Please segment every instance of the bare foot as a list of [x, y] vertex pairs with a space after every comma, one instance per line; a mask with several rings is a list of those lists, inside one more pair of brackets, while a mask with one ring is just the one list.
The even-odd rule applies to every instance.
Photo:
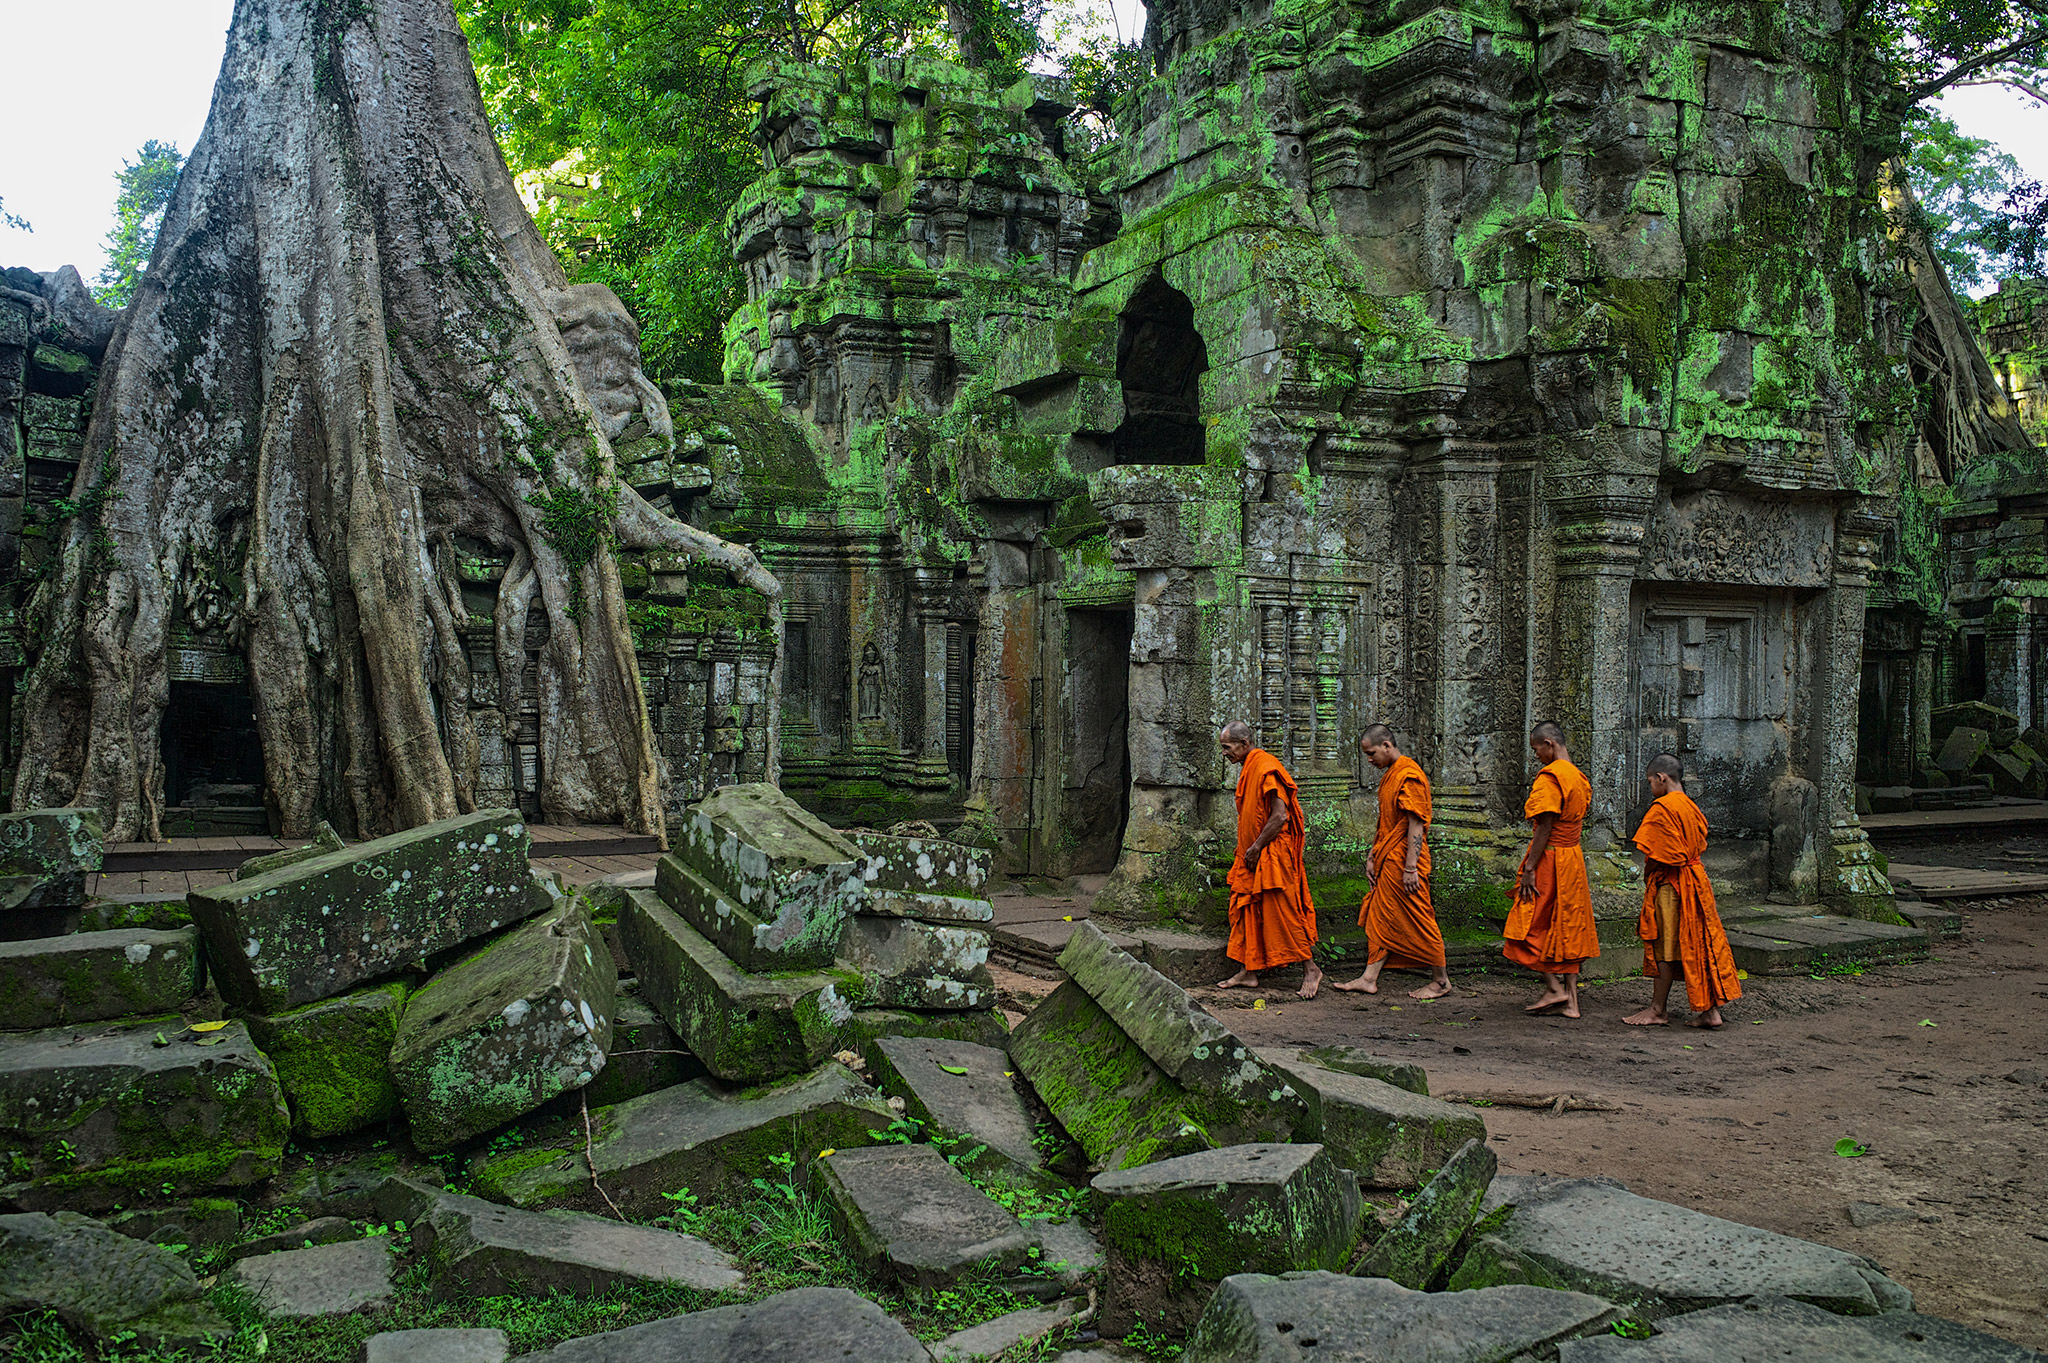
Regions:
[[1566, 1002], [1560, 1012], [1553, 1015], [1577, 1020], [1581, 1015], [1577, 1001], [1575, 997]]
[[1707, 1010], [1705, 1013], [1696, 1014], [1687, 1020], [1687, 1025], [1692, 1027], [1706, 1029], [1717, 1029], [1723, 1026], [1723, 1020], [1717, 1008]]
[[1310, 1000], [1316, 996], [1324, 978], [1323, 973], [1312, 960], [1306, 967], [1302, 985], [1298, 993], [1299, 999]]
[[1353, 981], [1342, 983], [1333, 983], [1332, 987], [1336, 990], [1369, 994], [1377, 994], [1376, 978], [1369, 971]]
[[1257, 974], [1241, 969], [1238, 973], [1227, 979], [1219, 982], [1216, 987], [1220, 989], [1227, 989], [1239, 987], [1255, 987], [1259, 984]]
[[1431, 981], [1430, 983], [1409, 993], [1410, 999], [1427, 1000], [1448, 996], [1453, 993], [1453, 989], [1447, 982]]
[[1547, 992], [1536, 1001], [1525, 1007], [1525, 1012], [1531, 1014], [1545, 1013], [1551, 1010], [1575, 1002], [1570, 994]]
[[1669, 1019], [1667, 1014], [1659, 1012], [1652, 1007], [1624, 1018], [1623, 1022], [1628, 1026], [1668, 1025]]

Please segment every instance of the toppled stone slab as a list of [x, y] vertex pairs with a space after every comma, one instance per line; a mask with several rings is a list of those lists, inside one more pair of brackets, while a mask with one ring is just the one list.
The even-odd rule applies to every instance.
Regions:
[[[767, 1156], [791, 1152], [802, 1168], [822, 1150], [854, 1148], [874, 1143], [869, 1131], [886, 1129], [895, 1115], [882, 1098], [841, 1063], [829, 1062], [810, 1074], [768, 1088], [735, 1092], [703, 1079], [607, 1108], [591, 1110], [597, 1173], [605, 1190], [625, 1215], [646, 1218], [670, 1210], [664, 1194], [686, 1187], [708, 1198], [746, 1190], [754, 1177], [773, 1175]], [[600, 1212], [605, 1204], [592, 1190], [581, 1122], [558, 1138], [517, 1150], [481, 1156], [471, 1168], [477, 1193], [521, 1207], [562, 1206]]]
[[930, 1355], [906, 1329], [868, 1299], [842, 1288], [812, 1287], [780, 1293], [755, 1302], [709, 1310], [564, 1342], [549, 1350], [523, 1356], [516, 1363], [650, 1363], [654, 1360], [713, 1360], [732, 1363], [930, 1363]]
[[231, 1261], [255, 1257], [283, 1251], [364, 1238], [363, 1233], [351, 1222], [340, 1217], [328, 1216], [312, 1219], [281, 1231], [236, 1245], [227, 1256]]
[[414, 1146], [423, 1151], [443, 1150], [500, 1125], [590, 1081], [606, 1065], [617, 972], [582, 900], [565, 898], [557, 908], [522, 925], [435, 977], [408, 1002], [391, 1050], [390, 1070], [410, 1122]]
[[1419, 1095], [1428, 1096], [1427, 1076], [1422, 1066], [1410, 1062], [1374, 1055], [1360, 1048], [1346, 1045], [1329, 1045], [1300, 1052], [1299, 1059], [1326, 1069], [1375, 1079]]
[[1077, 984], [1069, 979], [1038, 1004], [1011, 1033], [1009, 1055], [1042, 1100], [1098, 1168], [1124, 1168], [1207, 1148], [1210, 1140], [1187, 1112], [1187, 1095]]
[[133, 1208], [104, 1216], [104, 1224], [124, 1235], [162, 1245], [189, 1245], [208, 1246], [232, 1243], [239, 1238], [241, 1227], [240, 1206], [230, 1198], [193, 1198], [175, 1206]]
[[926, 1038], [884, 1037], [868, 1048], [867, 1056], [876, 1085], [886, 1094], [905, 1100], [905, 1114], [938, 1135], [961, 1138], [962, 1148], [983, 1147], [974, 1164], [979, 1173], [1020, 1183], [1035, 1183], [1045, 1176], [1043, 1157], [1034, 1144], [1036, 1125], [1015, 1085], [1013, 1064], [1003, 1051], [971, 1043]]
[[1307, 1100], [1310, 1118], [1299, 1128], [1302, 1138], [1320, 1140], [1340, 1164], [1353, 1170], [1362, 1184], [1375, 1187], [1412, 1187], [1442, 1166], [1466, 1141], [1486, 1141], [1485, 1120], [1472, 1108], [1420, 1095], [1373, 1078], [1326, 1069], [1297, 1060], [1275, 1058], [1275, 1066]]
[[829, 922], [813, 923], [803, 917], [804, 903], [793, 903], [765, 908], [766, 918], [739, 905], [695, 868], [673, 853], [664, 855], [657, 864], [655, 890], [664, 902], [744, 971], [763, 972], [811, 969], [831, 964], [846, 923], [845, 904], [836, 904]]
[[55, 1207], [104, 1208], [132, 1201], [140, 1189], [155, 1197], [187, 1196], [216, 1187], [249, 1185], [278, 1172], [289, 1121], [274, 1070], [239, 1021], [202, 1034], [188, 1030], [180, 1017], [166, 1017], [117, 1028], [53, 1029], [0, 1037], [0, 1150], [13, 1152], [0, 1196], [33, 1211]]
[[24, 1311], [52, 1310], [67, 1324], [103, 1342], [131, 1332], [141, 1346], [199, 1344], [230, 1336], [231, 1328], [207, 1301], [205, 1291], [187, 1263], [156, 1245], [118, 1233], [93, 1220], [70, 1212], [0, 1215], [0, 1319]]
[[189, 927], [170, 931], [131, 929], [85, 933], [19, 941], [0, 941], [0, 1030], [23, 1030], [174, 1010], [197, 992], [201, 974], [197, 932]]
[[1012, 1312], [950, 1335], [930, 1347], [934, 1363], [978, 1363], [999, 1358], [1020, 1344], [1037, 1339], [1057, 1328], [1079, 1309], [1080, 1302], [1065, 1300], [1046, 1306], [1034, 1307]]
[[1894, 1312], [1872, 1317], [1842, 1317], [1796, 1300], [1760, 1298], [1739, 1304], [1716, 1307], [1659, 1321], [1655, 1336], [1645, 1340], [1591, 1337], [1562, 1344], [1559, 1363], [1774, 1363], [1787, 1359], [1865, 1363], [2042, 1363], [2043, 1354], [1948, 1321], [1909, 1312]]
[[805, 1071], [841, 1048], [841, 1030], [851, 1018], [862, 984], [852, 972], [834, 969], [794, 974], [761, 975], [743, 971], [650, 891], [631, 890], [619, 915], [621, 939], [640, 979], [644, 998], [714, 1075], [731, 1082], [758, 1083]]
[[684, 1287], [708, 1293], [739, 1288], [743, 1276], [726, 1254], [694, 1236], [568, 1211], [533, 1212], [450, 1193], [411, 1180], [393, 1179], [378, 1193], [379, 1214], [408, 1223], [415, 1249], [426, 1249], [431, 1292], [442, 1300], [504, 1295], [543, 1295], [559, 1291], [589, 1297], [630, 1283]]
[[273, 1253], [236, 1262], [221, 1275], [223, 1281], [243, 1286], [270, 1315], [288, 1318], [323, 1317], [386, 1309], [392, 1304], [392, 1256], [386, 1235]]
[[1001, 1050], [1007, 1046], [1010, 1034], [1006, 1021], [998, 1010], [919, 1012], [882, 1009], [857, 1009], [838, 1030], [844, 1047], [864, 1054], [877, 1039], [888, 1035], [965, 1041]]
[[638, 993], [638, 980], [620, 981], [614, 1005], [612, 1042], [604, 1068], [582, 1091], [582, 1097], [591, 1107], [606, 1106], [649, 1094], [706, 1075], [706, 1067], [659, 1017]]
[[[929, 897], [988, 907], [987, 895], [993, 860], [989, 851], [935, 838], [900, 837], [884, 833], [848, 832], [842, 836], [860, 852], [859, 875], [876, 900]], [[872, 904], [861, 910], [867, 913], [887, 913], [899, 911]], [[983, 912], [958, 921], [989, 921], [989, 913]], [[940, 917], [945, 915], [919, 911], [911, 917]]]
[[245, 880], [322, 856], [344, 850], [346, 844], [326, 820], [320, 820], [316, 825], [311, 839], [300, 846], [249, 858], [230, 874], [230, 881]]
[[505, 1363], [509, 1355], [509, 1340], [503, 1331], [492, 1329], [419, 1329], [384, 1332], [373, 1336], [365, 1342], [361, 1363]]
[[1414, 1290], [1428, 1290], [1446, 1275], [1452, 1253], [1469, 1228], [1498, 1168], [1497, 1158], [1483, 1139], [1468, 1140], [1420, 1191], [1403, 1217], [1380, 1237], [1356, 1272], [1362, 1276], [1387, 1278]]
[[60, 935], [76, 930], [85, 899], [84, 879], [103, 865], [104, 837], [96, 811], [87, 808], [61, 807], [0, 814], [0, 940], [20, 940]]
[[[1034, 1219], [1025, 1223], [1027, 1231], [1033, 1235], [1040, 1250], [1035, 1266], [1039, 1275], [1038, 1282], [1056, 1291], [1080, 1291], [1100, 1275], [1107, 1265], [1107, 1255], [1100, 1241], [1083, 1221], [1075, 1216], [1063, 1221]], [[1027, 1293], [1013, 1280], [1011, 1290], [1021, 1295], [1045, 1296], [1048, 1289], [1043, 1286]]]
[[1091, 1185], [1104, 1204], [1103, 1235], [1112, 1263], [1102, 1307], [1104, 1334], [1120, 1338], [1136, 1320], [1177, 1331], [1194, 1323], [1216, 1283], [1235, 1274], [1342, 1268], [1355, 1236], [1361, 1205], [1356, 1184], [1319, 1145], [1256, 1143], [1209, 1150], [1137, 1168], [1099, 1174]]
[[239, 1008], [272, 1014], [342, 993], [533, 915], [550, 904], [528, 873], [529, 838], [522, 817], [512, 810], [487, 810], [422, 826], [225, 885], [192, 892], [187, 902], [208, 943], [213, 979], [224, 997]]
[[1383, 1278], [1355, 1278], [1316, 1270], [1275, 1276], [1247, 1274], [1228, 1277], [1215, 1292], [1188, 1341], [1183, 1363], [1297, 1363], [1305, 1357], [1340, 1359], [1352, 1363], [1501, 1363], [1535, 1355], [1534, 1351], [1607, 1326], [1620, 1313], [1594, 1296], [1522, 1286], [1504, 1286], [1471, 1292], [1430, 1294], [1410, 1289]]
[[312, 1216], [332, 1216], [366, 1221], [376, 1215], [375, 1192], [391, 1178], [405, 1169], [398, 1155], [387, 1151], [367, 1153], [332, 1165], [306, 1167], [274, 1181], [271, 1200], [275, 1206], [297, 1206]]
[[844, 1240], [864, 1267], [909, 1287], [946, 1287], [972, 1271], [1015, 1269], [1033, 1246], [1018, 1219], [972, 1186], [933, 1145], [892, 1143], [825, 1155], [813, 1168], [814, 1179]]
[[350, 1133], [399, 1116], [402, 1102], [388, 1065], [407, 995], [406, 984], [394, 981], [268, 1017], [255, 1014], [246, 1020], [255, 1043], [271, 1058], [290, 1109], [294, 1134], [315, 1139]]
[[977, 928], [932, 924], [909, 918], [859, 917], [850, 922], [839, 947], [842, 960], [864, 978], [863, 1000], [883, 1007], [959, 1011], [988, 1009], [994, 1002], [994, 986], [986, 967], [990, 945], [989, 933]]
[[[744, 926], [732, 929], [750, 940], [733, 958], [745, 969], [790, 969], [829, 963], [848, 918], [862, 907], [867, 895], [858, 875], [859, 850], [772, 784], [742, 784], [723, 787], [692, 807], [677, 832], [673, 855], [676, 870], [688, 866], [726, 898], [726, 908], [744, 916]], [[666, 858], [656, 877], [665, 900], [674, 881]], [[726, 933], [705, 932], [723, 946]]]
[[1510, 1207], [1507, 1218], [1476, 1238], [1449, 1284], [1455, 1290], [1513, 1282], [1595, 1293], [1648, 1320], [1763, 1295], [1792, 1297], [1847, 1316], [1911, 1309], [1911, 1293], [1860, 1256], [1635, 1195], [1610, 1181], [1536, 1176], [1496, 1176], [1482, 1206], [1482, 1215]]

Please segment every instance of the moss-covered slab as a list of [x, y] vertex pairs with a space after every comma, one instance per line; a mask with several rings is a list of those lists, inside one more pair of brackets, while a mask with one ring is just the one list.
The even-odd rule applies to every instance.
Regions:
[[847, 920], [837, 911], [828, 924], [814, 924], [803, 917], [801, 903], [788, 903], [769, 909], [766, 918], [741, 906], [674, 853], [661, 857], [656, 870], [656, 891], [662, 901], [745, 971], [758, 972], [801, 970], [830, 965]]
[[905, 1102], [905, 1115], [923, 1123], [930, 1134], [957, 1138], [961, 1152], [981, 1148], [973, 1163], [979, 1174], [1020, 1183], [1034, 1183], [1049, 1177], [1042, 1154], [1034, 1144], [1036, 1124], [1018, 1089], [1013, 1063], [1004, 1051], [968, 1042], [912, 1037], [883, 1037], [866, 1049], [870, 1070], [882, 1091]]
[[312, 839], [299, 846], [246, 859], [231, 875], [231, 880], [251, 879], [280, 869], [344, 850], [346, 845], [329, 823], [322, 819], [316, 824]]
[[610, 1042], [617, 968], [582, 899], [564, 899], [554, 910], [519, 926], [437, 976], [408, 1001], [391, 1049], [390, 1069], [411, 1126], [414, 1145], [424, 1151], [445, 1149], [489, 1130], [591, 1080], [604, 1067]]
[[0, 940], [16, 940], [63, 934], [76, 930], [84, 901], [85, 876], [102, 868], [104, 840], [96, 811], [82, 808], [48, 808], [0, 814]]
[[206, 1345], [231, 1335], [231, 1328], [206, 1299], [206, 1293], [188, 1263], [156, 1245], [111, 1230], [100, 1223], [69, 1211], [54, 1216], [35, 1213], [0, 1216], [0, 1315], [43, 1310], [55, 1311], [68, 1325], [103, 1343], [119, 1337], [140, 1347], [163, 1345]]
[[399, 1116], [401, 1100], [388, 1065], [408, 991], [404, 982], [390, 982], [270, 1017], [254, 1015], [246, 1019], [252, 1036], [272, 1061], [292, 1115], [292, 1129], [298, 1136], [316, 1139], [346, 1134]]
[[[795, 1080], [739, 1091], [705, 1078], [591, 1113], [596, 1170], [604, 1191], [628, 1217], [652, 1217], [672, 1208], [664, 1195], [685, 1187], [707, 1198], [737, 1195], [757, 1177], [777, 1177], [774, 1156], [789, 1155], [803, 1168], [822, 1151], [870, 1145], [896, 1116], [879, 1095], [842, 1064], [829, 1062]], [[470, 1167], [478, 1195], [522, 1207], [555, 1206], [602, 1212], [606, 1204], [591, 1187], [591, 1165], [586, 1159], [580, 1121], [554, 1141], [481, 1157]]]
[[1020, 1265], [1034, 1242], [1016, 1218], [971, 1185], [934, 1145], [894, 1143], [832, 1153], [815, 1162], [812, 1176], [844, 1240], [867, 1271], [916, 1289], [946, 1287], [977, 1270], [1008, 1271]]
[[[940, 839], [900, 837], [872, 832], [848, 832], [842, 835], [862, 853], [859, 870], [863, 883], [878, 896], [889, 892], [907, 897], [926, 896], [985, 905], [992, 868], [992, 852]], [[965, 921], [987, 921], [986, 915]]]
[[843, 969], [762, 975], [743, 971], [649, 890], [630, 890], [619, 917], [619, 934], [641, 984], [643, 997], [713, 1074], [730, 1082], [759, 1083], [805, 1071], [840, 1049], [855, 1006], [865, 1002], [861, 977]]
[[85, 1033], [65, 1028], [0, 1036], [0, 1196], [32, 1211], [59, 1206], [93, 1210], [149, 1198], [183, 1197], [215, 1188], [252, 1184], [278, 1172], [289, 1118], [273, 1067], [238, 1021], [204, 1033], [188, 1030], [182, 1018], [170, 1016]]
[[1321, 1141], [1340, 1164], [1354, 1171], [1362, 1185], [1398, 1188], [1418, 1186], [1469, 1140], [1486, 1141], [1485, 1121], [1473, 1108], [1415, 1094], [1375, 1078], [1325, 1069], [1297, 1059], [1276, 1061], [1275, 1066], [1307, 1100], [1310, 1115], [1300, 1134]]
[[930, 1355], [912, 1334], [874, 1303], [844, 1288], [804, 1287], [752, 1302], [706, 1310], [568, 1341], [546, 1351], [525, 1355], [521, 1363], [649, 1363], [653, 1360], [715, 1360], [724, 1363], [820, 1363], [856, 1359], [863, 1363], [928, 1363]]
[[1342, 1269], [1356, 1234], [1362, 1207], [1354, 1180], [1319, 1145], [1255, 1143], [1221, 1148], [1098, 1175], [1092, 1185], [1103, 1204], [1103, 1239], [1111, 1258], [1110, 1286], [1103, 1301], [1103, 1333], [1120, 1338], [1137, 1319], [1178, 1332], [1193, 1324], [1216, 1283], [1234, 1274]]
[[863, 916], [850, 921], [840, 947], [841, 960], [866, 979], [865, 997], [881, 1007], [946, 1010], [981, 1010], [994, 1005], [994, 987], [986, 968], [991, 936], [980, 928], [931, 923], [905, 918]]
[[23, 1030], [174, 1010], [198, 991], [200, 976], [199, 938], [190, 927], [168, 931], [125, 929], [0, 943], [0, 1030]]
[[719, 890], [749, 918], [756, 956], [734, 957], [751, 970], [748, 960], [774, 959], [787, 968], [824, 964], [832, 957], [847, 918], [858, 911], [867, 896], [857, 871], [861, 853], [842, 837], [772, 785], [759, 783], [724, 786], [693, 807], [674, 838], [674, 856]]
[[1441, 1286], [1455, 1249], [1466, 1234], [1498, 1166], [1497, 1158], [1483, 1140], [1468, 1140], [1422, 1188], [1400, 1220], [1381, 1235], [1358, 1270], [1365, 1275], [1390, 1279], [1412, 1289], [1425, 1290]]
[[1346, 1045], [1330, 1045], [1301, 1051], [1300, 1059], [1327, 1069], [1373, 1078], [1419, 1095], [1428, 1096], [1427, 1071], [1415, 1063], [1372, 1054], [1362, 1048]]
[[519, 814], [503, 809], [483, 811], [415, 828], [217, 887], [193, 891], [187, 900], [208, 944], [213, 979], [224, 997], [240, 1008], [273, 1014], [344, 992], [521, 920], [552, 903], [528, 873], [528, 833]]
[[580, 1092], [584, 1101], [592, 1107], [613, 1105], [706, 1075], [704, 1065], [666, 1025], [640, 995], [638, 980], [621, 980], [614, 1006], [612, 1043], [604, 1069]]
[[1202, 1149], [1214, 1143], [1188, 1112], [1188, 1095], [1131, 1040], [1075, 982], [1062, 983], [1013, 1030], [1008, 1053], [1041, 1099], [1098, 1168], [1117, 1169]]

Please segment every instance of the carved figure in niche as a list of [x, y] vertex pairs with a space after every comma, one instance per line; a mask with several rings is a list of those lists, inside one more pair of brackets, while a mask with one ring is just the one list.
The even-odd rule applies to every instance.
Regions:
[[882, 719], [884, 671], [880, 650], [870, 641], [864, 648], [858, 675], [858, 718], [863, 721], [878, 721]]

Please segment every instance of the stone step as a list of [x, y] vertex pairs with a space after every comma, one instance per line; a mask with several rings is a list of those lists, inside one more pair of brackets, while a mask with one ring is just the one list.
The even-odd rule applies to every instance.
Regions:
[[198, 991], [200, 976], [199, 936], [195, 928], [167, 930], [121, 929], [0, 943], [0, 1030], [22, 1030], [173, 1011]]
[[1902, 903], [1897, 906], [1898, 913], [1913, 926], [1927, 933], [1931, 942], [1941, 937], [1960, 934], [1962, 930], [1962, 916], [1954, 910], [1925, 903]]
[[1924, 929], [1823, 914], [1794, 917], [1757, 912], [1723, 921], [1737, 968], [1756, 975], [1802, 974], [1834, 962], [1868, 962], [1911, 955], [1926, 950], [1930, 934]]

